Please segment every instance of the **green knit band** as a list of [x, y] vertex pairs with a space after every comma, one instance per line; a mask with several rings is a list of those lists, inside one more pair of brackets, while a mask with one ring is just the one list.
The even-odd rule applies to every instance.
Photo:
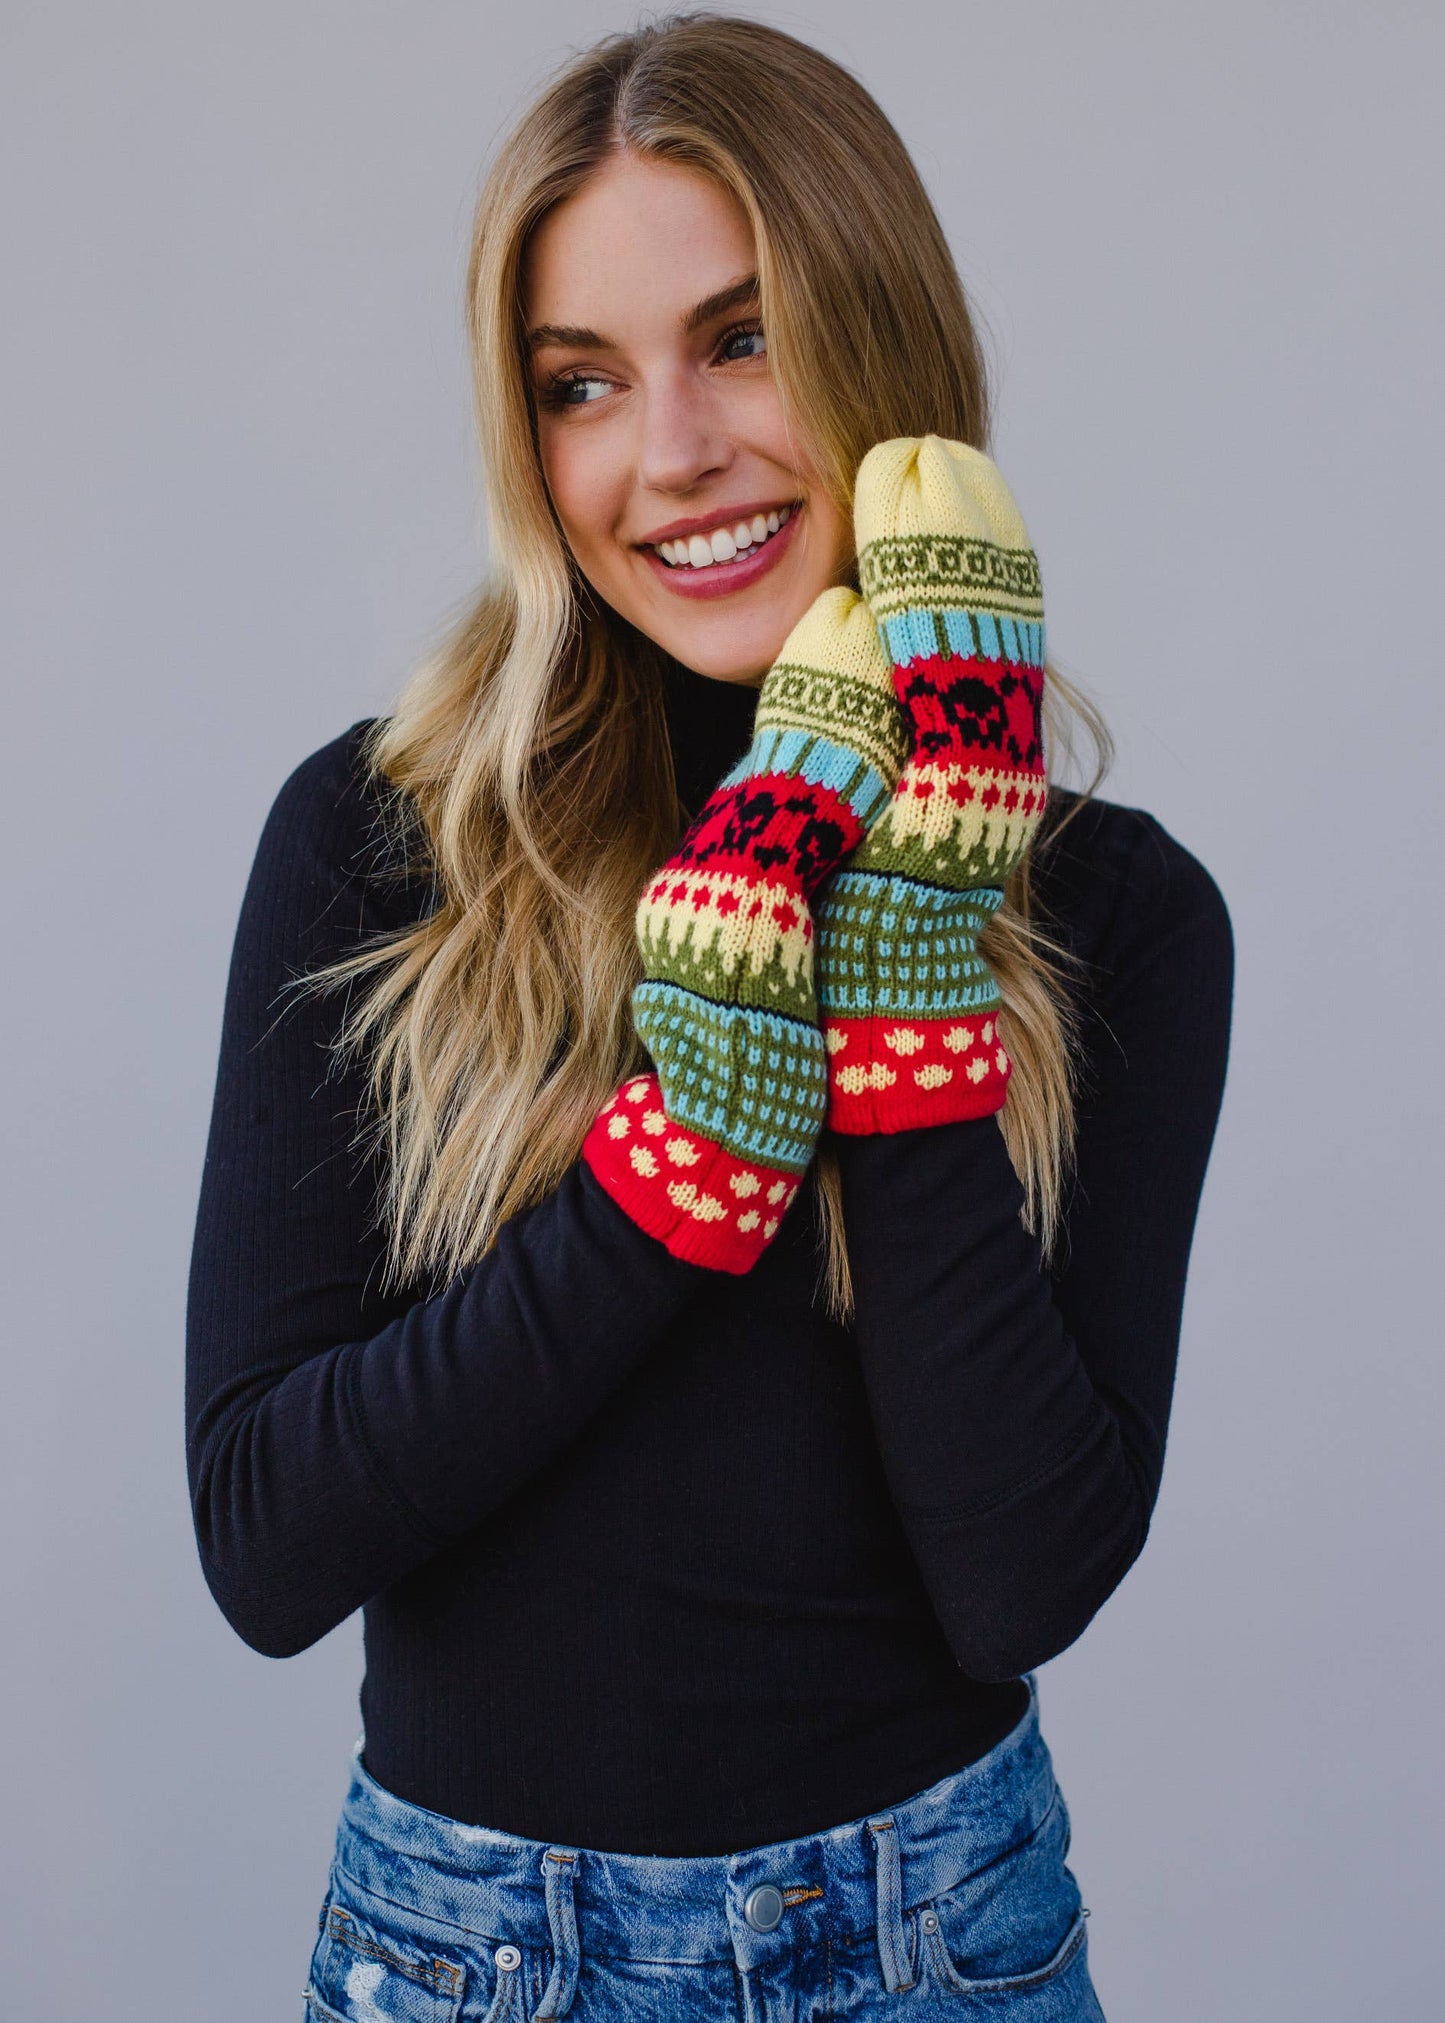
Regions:
[[877, 622], [910, 607], [949, 608], [961, 607], [1038, 622], [1043, 618], [1041, 575], [1033, 548], [1007, 548], [978, 537], [931, 534], [881, 537], [870, 542], [858, 557], [861, 590]]
[[850, 859], [850, 869], [880, 876], [900, 876], [926, 883], [943, 884], [962, 890], [1001, 884], [1022, 855], [1020, 838], [1032, 831], [1034, 819], [1025, 812], [986, 820], [947, 819], [945, 802], [922, 812], [901, 798], [892, 803]]
[[741, 1157], [788, 1172], [802, 1173], [812, 1155], [828, 1102], [823, 1038], [817, 1024], [708, 1002], [665, 982], [643, 981], [632, 996], [636, 1028], [658, 1071], [667, 1115]]
[[896, 876], [876, 876], [848, 868], [833, 881], [819, 919], [819, 1002], [824, 1018], [869, 1016], [944, 1017], [997, 1008], [1000, 1001], [997, 983], [977, 948], [978, 939], [1003, 898], [997, 887], [961, 892]]
[[862, 679], [851, 669], [828, 669], [782, 662], [771, 671], [759, 703], [755, 721], [755, 733], [771, 730], [807, 732], [862, 758], [892, 789], [906, 756], [907, 740], [890, 681], [886, 680], [886, 663], [879, 661], [885, 678]]

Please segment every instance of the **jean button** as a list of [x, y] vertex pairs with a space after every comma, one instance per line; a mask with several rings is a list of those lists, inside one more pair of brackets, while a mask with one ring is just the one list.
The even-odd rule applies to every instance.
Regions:
[[509, 1942], [498, 1947], [494, 1953], [494, 1961], [498, 1968], [507, 1972], [513, 1971], [520, 1965], [521, 1957], [520, 1950]]
[[780, 1891], [774, 1885], [760, 1885], [750, 1892], [744, 1904], [744, 1914], [747, 1921], [754, 1929], [765, 1932], [775, 1929], [783, 1916], [784, 1904]]

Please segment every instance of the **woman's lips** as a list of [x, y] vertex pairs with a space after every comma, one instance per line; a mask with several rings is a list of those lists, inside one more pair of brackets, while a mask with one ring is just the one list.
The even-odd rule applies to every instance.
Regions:
[[806, 507], [795, 504], [788, 519], [777, 533], [755, 548], [741, 552], [732, 562], [716, 562], [701, 568], [667, 565], [653, 548], [647, 546], [641, 551], [655, 576], [672, 592], [689, 599], [709, 599], [722, 597], [750, 586], [771, 568], [788, 546]]

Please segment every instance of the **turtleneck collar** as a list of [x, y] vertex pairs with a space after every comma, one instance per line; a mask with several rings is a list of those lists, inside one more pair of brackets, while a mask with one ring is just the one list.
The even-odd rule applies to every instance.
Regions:
[[744, 753], [750, 743], [759, 692], [758, 687], [702, 676], [669, 659], [664, 668], [664, 695], [667, 723], [679, 795], [689, 814], [695, 813], [723, 776]]

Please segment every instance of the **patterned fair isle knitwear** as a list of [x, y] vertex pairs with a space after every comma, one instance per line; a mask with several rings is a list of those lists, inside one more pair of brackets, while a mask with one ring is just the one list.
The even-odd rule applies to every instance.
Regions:
[[827, 1068], [815, 993], [813, 896], [857, 845], [890, 794], [903, 760], [904, 732], [872, 616], [856, 593], [839, 587], [823, 593], [794, 628], [761, 688], [750, 747], [702, 807], [674, 856], [649, 880], [636, 914], [644, 974], [633, 995], [634, 1021], [656, 1071], [631, 1078], [611, 1097], [590, 1128], [581, 1151], [598, 1180], [632, 1220], [678, 1257], [733, 1274], [748, 1271], [774, 1236], [815, 1148], [827, 1107]]
[[858, 469], [854, 513], [861, 585], [889, 660], [907, 739], [907, 758], [894, 791], [846, 870], [831, 885], [819, 914], [819, 994], [828, 1060], [828, 1126], [847, 1135], [888, 1132], [986, 1115], [1004, 1106], [1011, 1063], [998, 1033], [999, 990], [977, 942], [1043, 815], [1047, 788], [1041, 726], [1045, 641], [1039, 567], [1018, 509], [993, 461], [964, 444], [928, 436], [880, 443]]

